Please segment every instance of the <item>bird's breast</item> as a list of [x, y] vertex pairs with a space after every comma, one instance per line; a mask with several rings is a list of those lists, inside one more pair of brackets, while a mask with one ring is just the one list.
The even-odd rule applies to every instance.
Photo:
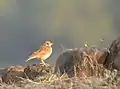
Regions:
[[41, 60], [46, 60], [52, 53], [52, 48], [48, 51], [50, 52], [46, 52], [46, 53], [42, 55]]

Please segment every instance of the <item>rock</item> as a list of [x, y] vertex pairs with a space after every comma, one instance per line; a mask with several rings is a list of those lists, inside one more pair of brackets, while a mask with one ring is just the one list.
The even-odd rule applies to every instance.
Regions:
[[24, 67], [22, 66], [16, 65], [18, 66], [10, 66], [4, 69], [4, 72], [2, 76], [2, 81], [8, 84], [13, 83], [14, 83], [21, 80], [20, 77], [25, 78], [24, 69]]
[[52, 67], [48, 65], [40, 64], [31, 64], [33, 65], [28, 65], [24, 70], [25, 74], [27, 75], [29, 79], [33, 80], [38, 76], [44, 76], [45, 74], [52, 73]]
[[[93, 75], [94, 70], [92, 68], [94, 65], [99, 64], [103, 64], [105, 60], [107, 55], [108, 55], [108, 51], [105, 49], [101, 49], [93, 47], [89, 47], [91, 48], [85, 48], [75, 49], [71, 49], [67, 50], [61, 54], [58, 58], [56, 62], [56, 64], [54, 72], [55, 73], [59, 72], [61, 76], [65, 71], [67, 73], [69, 77], [73, 77], [75, 74], [75, 69], [76, 71], [77, 76], [81, 76], [79, 77], [85, 76], [89, 76]], [[92, 62], [92, 66], [91, 64]]]
[[113, 41], [109, 48], [109, 52], [110, 52], [106, 59], [105, 64], [104, 62], [105, 67], [111, 70], [114, 69], [118, 69], [116, 70], [120, 71], [120, 37], [117, 38], [117, 39]]

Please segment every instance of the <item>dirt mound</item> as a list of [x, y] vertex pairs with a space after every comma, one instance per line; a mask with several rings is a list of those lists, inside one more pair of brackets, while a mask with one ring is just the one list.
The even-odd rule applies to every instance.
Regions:
[[10, 66], [6, 68], [4, 68], [6, 69], [2, 71], [4, 71], [2, 78], [2, 81], [6, 83], [13, 83], [21, 80], [20, 79], [19, 77], [21, 77], [25, 78], [24, 69], [24, 67], [22, 66], [16, 65], [18, 66]]
[[105, 60], [107, 55], [108, 55], [108, 53], [106, 49], [101, 49], [94, 47], [84, 47], [86, 48], [74, 49], [69, 49], [62, 53], [58, 58], [56, 62], [55, 71], [55, 73], [60, 72], [61, 76], [65, 71], [67, 73], [69, 77], [73, 77], [75, 74], [75, 72], [76, 70], [77, 76], [89, 76], [93, 75], [95, 71], [94, 66], [98, 64], [103, 64]]
[[39, 76], [43, 76], [49, 73], [52, 73], [52, 67], [48, 65], [47, 66], [43, 64], [34, 64], [32, 65], [28, 65], [24, 70], [25, 74], [27, 75], [29, 79], [34, 80], [35, 78], [35, 77]]
[[120, 71], [120, 37], [116, 39], [112, 42], [112, 43], [109, 48], [109, 53], [110, 51], [109, 55], [108, 55], [106, 60], [105, 63], [106, 68], [111, 69], [109, 70], [114, 69], [116, 69]]
[[15, 83], [19, 82], [20, 81], [24, 78], [27, 79], [27, 78], [33, 80], [38, 76], [42, 76], [48, 73], [52, 72], [52, 67], [48, 66], [49, 65], [37, 64], [31, 64], [33, 65], [22, 66], [18, 65], [14, 66], [10, 66], [6, 68], [1, 71], [2, 82], [4, 82], [8, 84]]

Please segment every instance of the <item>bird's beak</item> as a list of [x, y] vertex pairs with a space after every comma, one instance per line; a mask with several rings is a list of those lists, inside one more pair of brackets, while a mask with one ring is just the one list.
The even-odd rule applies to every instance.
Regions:
[[51, 42], [52, 45], [55, 43]]

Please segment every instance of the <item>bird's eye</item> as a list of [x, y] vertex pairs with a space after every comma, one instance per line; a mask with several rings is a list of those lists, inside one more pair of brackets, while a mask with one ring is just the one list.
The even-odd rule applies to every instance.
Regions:
[[46, 43], [46, 45], [49, 45], [49, 43]]

